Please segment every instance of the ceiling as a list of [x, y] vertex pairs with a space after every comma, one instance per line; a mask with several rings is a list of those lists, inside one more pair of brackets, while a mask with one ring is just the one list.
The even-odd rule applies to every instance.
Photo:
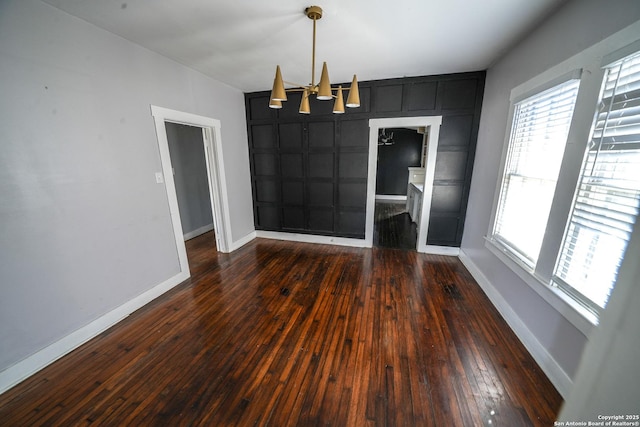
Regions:
[[[324, 13], [317, 25], [316, 77], [323, 61], [327, 61], [331, 82], [350, 82], [354, 73], [360, 81], [482, 70], [488, 68], [494, 61], [564, 0], [398, 0], [391, 1], [350, 0], [320, 0], [315, 4], [323, 7]], [[296, 0], [281, 0], [265, 2], [246, 0], [43, 0], [44, 2], [245, 92], [271, 89], [276, 64], [281, 66], [284, 80], [308, 84], [311, 78], [312, 21], [304, 15], [304, 8], [315, 3]]]

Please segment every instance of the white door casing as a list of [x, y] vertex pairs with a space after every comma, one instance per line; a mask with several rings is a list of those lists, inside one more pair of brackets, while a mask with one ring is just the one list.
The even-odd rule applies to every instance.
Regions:
[[165, 124], [167, 122], [193, 126], [202, 128], [203, 140], [206, 161], [210, 200], [212, 209], [217, 250], [221, 252], [229, 252], [229, 244], [231, 237], [231, 230], [228, 206], [228, 196], [222, 156], [220, 121], [215, 119], [151, 105], [151, 113], [154, 118], [162, 169], [179, 259], [181, 271], [189, 272], [188, 263], [182, 229], [168, 143]]
[[373, 246], [374, 217], [375, 203], [375, 193], [377, 168], [378, 133], [380, 128], [392, 128], [405, 127], [416, 128], [423, 127], [427, 129], [425, 133], [427, 148], [427, 157], [425, 167], [425, 178], [416, 248], [418, 252], [424, 253], [431, 250], [426, 241], [429, 222], [438, 142], [440, 126], [442, 122], [442, 116], [424, 116], [420, 117], [406, 117], [375, 119], [369, 119], [370, 134], [369, 141], [369, 152], [366, 213], [365, 234], [365, 241], [367, 246]]

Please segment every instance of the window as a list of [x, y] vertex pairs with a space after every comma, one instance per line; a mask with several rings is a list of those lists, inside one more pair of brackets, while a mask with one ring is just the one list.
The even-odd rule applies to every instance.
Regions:
[[568, 225], [554, 274], [554, 283], [596, 314], [605, 306], [615, 283], [619, 266], [622, 261], [638, 211], [640, 196], [640, 52], [607, 66], [591, 135], [576, 192]]
[[571, 79], [527, 98], [515, 104], [513, 120], [504, 172], [492, 235], [492, 240], [533, 269], [536, 263], [542, 243], [561, 165], [579, 86], [579, 79]]

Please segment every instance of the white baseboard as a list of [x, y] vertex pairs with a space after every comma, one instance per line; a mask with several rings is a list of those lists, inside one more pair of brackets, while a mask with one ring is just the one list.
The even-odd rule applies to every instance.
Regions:
[[128, 301], [81, 328], [6, 369], [0, 373], [0, 394], [6, 391], [70, 352], [119, 322], [135, 311], [184, 281], [189, 277], [188, 273], [182, 272], [159, 284], [140, 295]]
[[460, 249], [459, 258], [499, 312], [556, 388], [563, 398], [567, 398], [572, 387], [573, 383], [571, 379], [558, 363], [538, 340], [498, 291], [494, 287], [489, 280], [468, 256]]
[[[367, 243], [365, 239], [341, 238], [342, 237], [325, 236], [305, 234], [265, 231], [258, 230], [255, 237], [279, 240], [312, 243], [325, 244], [365, 248], [372, 247], [372, 243]], [[439, 246], [427, 245], [424, 253], [429, 254], [454, 256], [458, 256], [460, 250], [459, 248]]]
[[429, 254], [439, 255], [454, 256], [458, 256], [460, 252], [460, 248], [456, 247], [437, 246], [433, 245], [426, 245], [424, 253]]
[[385, 201], [396, 202], [400, 203], [401, 202], [406, 202], [408, 196], [404, 195], [375, 195], [375, 200], [378, 201]]
[[259, 230], [256, 233], [256, 237], [271, 239], [300, 242], [324, 244], [357, 247], [371, 247], [371, 244], [368, 244], [365, 239], [343, 238], [341, 237], [325, 236], [305, 234], [265, 231]]
[[251, 232], [245, 236], [233, 242], [229, 245], [229, 251], [232, 252], [238, 249], [246, 244], [256, 238], [256, 231], [252, 231], [254, 232]]
[[186, 241], [193, 238], [205, 233], [214, 229], [214, 227], [213, 223], [206, 225], [187, 233], [184, 233], [184, 240]]

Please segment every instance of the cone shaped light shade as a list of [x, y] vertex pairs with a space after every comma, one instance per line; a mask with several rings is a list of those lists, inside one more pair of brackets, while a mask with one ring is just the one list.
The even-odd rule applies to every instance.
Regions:
[[330, 82], [326, 62], [324, 62], [322, 67], [321, 78], [319, 84], [318, 92], [316, 96], [317, 100], [328, 100], [332, 99], [332, 94]]
[[337, 91], [337, 96], [334, 105], [333, 109], [333, 113], [337, 114], [341, 114], [345, 112], [344, 107], [344, 103], [342, 86], [339, 86], [338, 90]]
[[282, 107], [282, 102], [278, 100], [275, 100], [271, 99], [269, 103], [269, 107], [275, 109], [281, 109]]
[[346, 106], [352, 108], [360, 106], [360, 101], [358, 84], [356, 76], [354, 74], [349, 93], [347, 100]]
[[287, 101], [287, 96], [285, 90], [283, 81], [279, 65], [278, 65], [276, 69], [276, 73], [271, 94], [271, 100], [283, 101]]
[[302, 97], [299, 109], [299, 113], [306, 114], [310, 114], [309, 95], [308, 90], [305, 89], [302, 95]]

